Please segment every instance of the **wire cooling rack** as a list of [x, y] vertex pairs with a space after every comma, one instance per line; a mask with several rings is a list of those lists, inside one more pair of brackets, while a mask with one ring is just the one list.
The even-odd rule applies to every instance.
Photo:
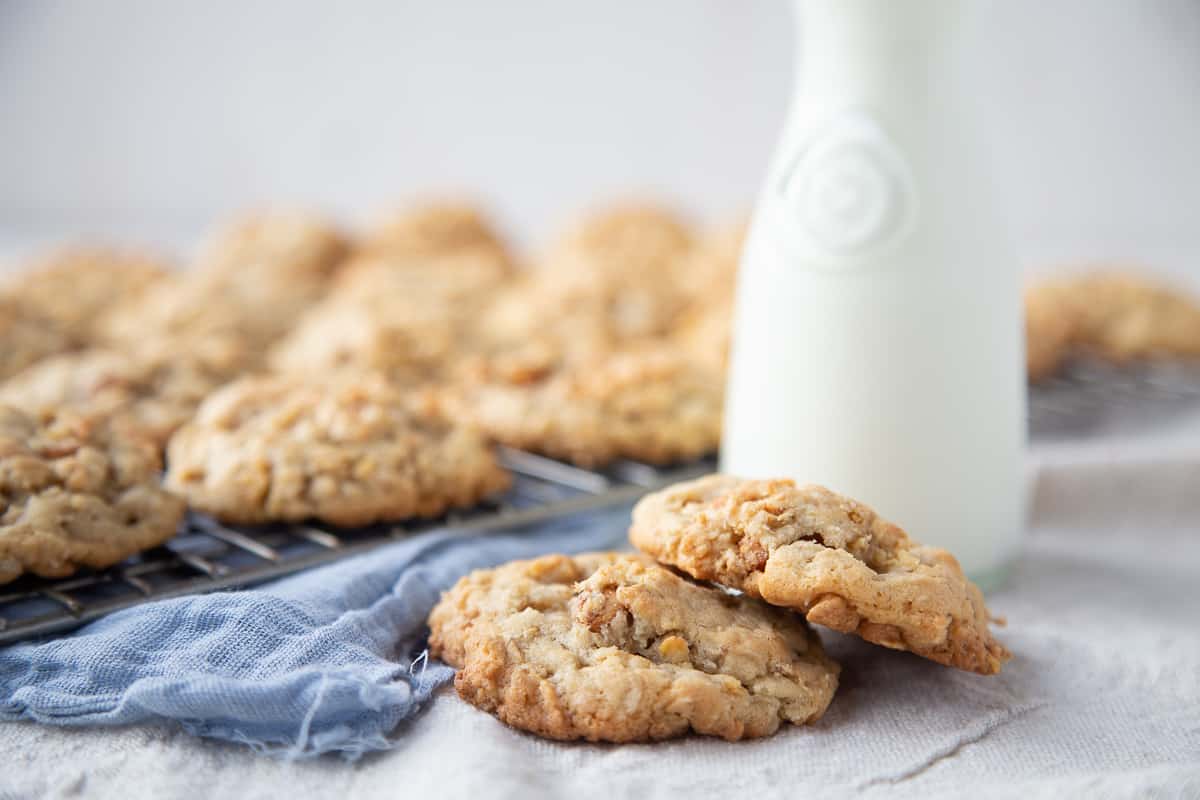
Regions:
[[538, 522], [582, 511], [632, 501], [644, 493], [715, 470], [715, 458], [666, 469], [630, 461], [619, 461], [602, 470], [587, 470], [530, 453], [501, 448], [501, 460], [514, 474], [514, 486], [500, 498], [432, 520], [416, 520], [349, 530], [311, 524], [258, 527], [225, 526], [207, 516], [190, 515], [174, 539], [114, 568], [98, 571], [86, 571], [59, 581], [27, 576], [0, 588], [0, 644], [62, 632], [110, 613], [153, 600], [255, 584], [366, 551], [426, 530], [445, 529], [464, 536]]
[[1070, 362], [1060, 374], [1031, 386], [1029, 396], [1029, 427], [1032, 438], [1042, 440], [1083, 438], [1101, 433], [1132, 433], [1160, 425], [1180, 416], [1200, 410], [1200, 363], [1184, 361], [1151, 361], [1128, 365], [1115, 365], [1093, 360], [1080, 359]]

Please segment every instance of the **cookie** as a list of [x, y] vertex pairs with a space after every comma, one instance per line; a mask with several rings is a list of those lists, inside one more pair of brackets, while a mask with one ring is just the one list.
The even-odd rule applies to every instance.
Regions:
[[670, 338], [694, 358], [723, 372], [728, 367], [732, 336], [732, 298], [712, 300], [702, 305], [695, 305], [680, 315]]
[[403, 262], [465, 251], [487, 252], [505, 257], [507, 250], [502, 238], [483, 212], [469, 203], [454, 201], [435, 201], [396, 213], [368, 232], [362, 247], [363, 252]]
[[76, 246], [63, 249], [49, 255], [18, 276], [7, 288], [8, 293], [19, 299], [21, 303], [49, 319], [62, 330], [80, 340], [93, 341], [96, 337], [96, 323], [114, 304], [134, 301], [155, 285], [172, 275], [171, 266], [162, 259], [142, 253], [101, 246]]
[[565, 298], [535, 275], [525, 275], [507, 285], [491, 296], [487, 305], [474, 316], [470, 334], [480, 348], [491, 352], [522, 348], [531, 342], [552, 342], [561, 352], [586, 353], [612, 349], [647, 338], [634, 333], [660, 328], [661, 322], [655, 306], [632, 303], [608, 304], [603, 299], [582, 295]]
[[271, 369], [281, 372], [351, 369], [383, 372], [391, 379], [406, 384], [430, 380], [444, 372], [468, 346], [470, 327], [507, 275], [508, 265], [497, 256], [477, 249], [428, 257], [424, 260], [403, 265], [377, 257], [356, 257], [341, 270], [327, 297], [304, 313], [293, 329], [274, 346], [268, 360]]
[[1027, 377], [1032, 382], [1041, 381], [1059, 372], [1070, 353], [1076, 335], [1077, 314], [1070, 296], [1057, 285], [1045, 284], [1025, 290], [1024, 299]]
[[471, 431], [448, 423], [416, 405], [378, 376], [356, 374], [348, 377], [327, 376], [321, 381], [289, 376], [240, 379], [211, 395], [169, 442], [166, 486], [186, 498], [191, 506], [228, 522], [245, 524], [316, 519], [347, 527], [412, 517], [435, 517], [452, 508], [468, 507], [508, 486], [509, 478], [481, 436]]
[[1074, 340], [1077, 345], [1115, 363], [1155, 358], [1200, 358], [1200, 302], [1185, 293], [1140, 277], [1116, 273], [1088, 275], [1072, 282], [1075, 316]]
[[878, 517], [870, 508], [816, 485], [798, 486], [791, 480], [746, 480], [714, 474], [645, 496], [634, 508], [630, 539], [637, 548], [699, 580], [711, 581], [805, 614], [808, 620], [895, 649], [906, 650], [945, 665], [984, 674], [998, 673], [1010, 654], [988, 631], [989, 615], [979, 589], [966, 578], [951, 553], [912, 541], [902, 529]]
[[332, 226], [318, 219], [291, 215], [261, 216], [230, 225], [209, 242], [194, 266], [175, 279], [155, 287], [138, 301], [118, 305], [99, 322], [100, 333], [111, 342], [123, 346], [153, 338], [183, 345], [214, 337], [236, 338], [248, 352], [262, 351], [293, 327], [300, 315], [327, 293], [348, 246]]
[[12, 581], [26, 572], [51, 578], [68, 576], [81, 567], [103, 568], [172, 538], [184, 514], [184, 502], [159, 488], [160, 463], [157, 450], [151, 443], [106, 422], [56, 410], [33, 414], [0, 404], [0, 583]]
[[784, 722], [800, 725], [818, 720], [836, 692], [839, 667], [824, 655], [818, 638], [800, 617], [688, 581], [642, 556], [617, 554], [590, 554], [573, 557], [552, 555], [470, 573], [445, 594], [429, 618], [431, 654], [459, 669], [454, 682], [460, 697], [514, 727], [551, 739], [626, 742], [669, 739], [693, 732], [732, 740], [768, 736]]
[[349, 243], [334, 224], [316, 215], [296, 212], [257, 212], [234, 220], [217, 230], [202, 248], [194, 268], [198, 272], [224, 276], [238, 283], [266, 279], [282, 279], [300, 282], [321, 281], [331, 278], [349, 251]]
[[439, 306], [422, 307], [405, 304], [385, 310], [376, 305], [331, 301], [319, 305], [303, 316], [295, 328], [272, 348], [268, 362], [271, 369], [277, 372], [303, 374], [316, 370], [327, 372], [343, 370], [373, 371], [383, 373], [393, 382], [411, 386], [435, 379], [455, 360], [459, 346], [458, 328]]
[[666, 334], [687, 302], [689, 281], [683, 267], [694, 242], [689, 226], [669, 211], [651, 206], [628, 204], [609, 208], [591, 216], [571, 228], [537, 262], [539, 305], [567, 317], [600, 314], [607, 318], [615, 335], [626, 339]]
[[18, 298], [0, 295], [0, 381], [6, 380], [47, 357], [74, 349], [79, 345], [78, 340], [49, 318], [31, 309]]
[[171, 346], [171, 342], [150, 341], [126, 350], [95, 348], [54, 356], [38, 363], [0, 385], [0, 401], [28, 410], [60, 408], [121, 421], [136, 428], [161, 448], [180, 425], [189, 420], [204, 397], [245, 370], [252, 358], [235, 338], [205, 338], [185, 347]]
[[452, 402], [458, 413], [501, 443], [590, 467], [600, 466], [620, 457], [657, 464], [691, 460], [714, 452], [720, 440], [723, 380], [718, 373], [691, 360], [677, 348], [655, 345], [560, 359], [553, 346], [539, 351], [532, 343], [520, 351], [487, 359], [459, 388]]
[[617, 276], [635, 278], [675, 278], [673, 272], [694, 245], [694, 236], [688, 224], [668, 209], [648, 204], [632, 202], [613, 205], [587, 216], [571, 227], [553, 244], [547, 256], [548, 267], [559, 259], [577, 259], [581, 278]]
[[681, 268], [694, 297], [704, 304], [732, 303], [739, 265], [748, 233], [748, 221], [742, 220], [735, 223], [718, 226], [704, 232], [690, 252]]
[[511, 277], [511, 265], [504, 254], [479, 248], [453, 251], [407, 260], [369, 256], [355, 256], [343, 266], [331, 288], [330, 299], [339, 302], [351, 302], [379, 307], [436, 304], [452, 311], [467, 307], [475, 309]]
[[[213, 340], [234, 341], [246, 352], [255, 368], [260, 364], [259, 352], [292, 326], [298, 312], [292, 300], [281, 299], [278, 305], [271, 303], [265, 288], [260, 294], [258, 305], [235, 295], [204, 276], [189, 271], [154, 285], [141, 297], [126, 303], [118, 303], [98, 320], [96, 326], [98, 347], [119, 349], [140, 348], [148, 341], [179, 350], [186, 349], [196, 343]], [[302, 304], [306, 307], [316, 296], [309, 296]]]

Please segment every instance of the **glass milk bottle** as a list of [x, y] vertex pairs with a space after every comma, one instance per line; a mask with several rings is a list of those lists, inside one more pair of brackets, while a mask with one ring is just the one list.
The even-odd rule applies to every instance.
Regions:
[[799, 60], [790, 113], [756, 208], [740, 269], [721, 470], [746, 477], [786, 476], [821, 484], [864, 501], [926, 543], [948, 547], [974, 579], [994, 584], [1017, 550], [1024, 519], [1024, 384], [1018, 274], [971, 143], [962, 108], [970, 54], [955, 50], [975, 3], [965, 0], [797, 0]]

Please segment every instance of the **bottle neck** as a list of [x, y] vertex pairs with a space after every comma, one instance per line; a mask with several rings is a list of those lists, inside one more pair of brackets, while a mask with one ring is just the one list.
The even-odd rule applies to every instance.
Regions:
[[963, 17], [966, 0], [795, 0], [798, 51], [795, 92], [811, 104], [824, 101], [883, 108], [898, 102], [909, 104], [925, 100], [931, 88], [941, 83], [947, 45]]

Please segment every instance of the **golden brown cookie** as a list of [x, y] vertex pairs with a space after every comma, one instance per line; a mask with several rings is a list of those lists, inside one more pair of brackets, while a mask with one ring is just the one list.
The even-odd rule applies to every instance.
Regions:
[[732, 303], [740, 260], [748, 232], [748, 221], [742, 220], [736, 223], [718, 226], [707, 231], [701, 236], [681, 267], [688, 285], [692, 289], [693, 295], [705, 304], [722, 303]]
[[474, 432], [450, 424], [421, 409], [377, 375], [358, 374], [317, 380], [296, 376], [245, 378], [227, 386], [207, 398], [191, 422], [176, 432], [169, 445], [166, 485], [187, 499], [191, 506], [229, 522], [248, 524], [316, 518], [347, 527], [412, 517], [434, 517], [452, 508], [467, 507], [508, 486], [509, 478], [483, 439]]
[[621, 457], [658, 464], [695, 459], [715, 451], [720, 439], [723, 383], [720, 374], [691, 360], [679, 349], [661, 344], [561, 359], [554, 345], [539, 350], [534, 342], [520, 350], [486, 359], [457, 392], [453, 404], [459, 413], [501, 443], [587, 466], [599, 466]]
[[568, 229], [552, 246], [547, 257], [548, 265], [552, 267], [558, 258], [578, 259], [579, 274], [574, 276], [563, 274], [563, 278], [629, 277], [635, 279], [645, 277], [675, 278], [674, 271], [692, 248], [694, 241], [692, 231], [684, 221], [670, 210], [653, 205], [633, 202], [617, 204], [587, 216]]
[[0, 583], [8, 582], [27, 572], [46, 577], [64, 577], [82, 567], [103, 568], [172, 538], [184, 514], [183, 502], [159, 488], [160, 459], [152, 443], [108, 423], [65, 412], [28, 413], [0, 404]]
[[458, 329], [438, 307], [400, 307], [384, 310], [374, 305], [326, 301], [306, 314], [292, 331], [272, 348], [268, 364], [275, 372], [303, 374], [316, 370], [327, 371], [352, 370], [384, 373], [391, 381], [411, 386], [437, 378], [458, 356]]
[[697, 579], [711, 581], [805, 614], [808, 620], [895, 649], [907, 650], [936, 662], [984, 674], [998, 673], [1010, 654], [988, 631], [989, 615], [979, 589], [966, 578], [951, 553], [912, 541], [902, 529], [878, 517], [870, 508], [816, 485], [798, 486], [791, 480], [745, 480], [723, 475], [714, 475], [676, 485], [643, 498], [634, 509], [630, 539], [639, 549]]
[[303, 283], [325, 281], [332, 277], [349, 251], [349, 243], [335, 224], [316, 215], [296, 212], [259, 212], [236, 219], [218, 229], [204, 245], [194, 268], [199, 272], [225, 276], [237, 284], [266, 279], [284, 279]]
[[130, 349], [96, 348], [55, 356], [37, 363], [0, 386], [0, 401], [28, 410], [60, 408], [116, 420], [134, 426], [161, 448], [178, 427], [188, 420], [205, 397], [245, 369], [252, 358], [235, 338], [203, 338], [186, 348], [172, 346], [169, 341], [149, 341]]
[[47, 317], [31, 309], [18, 298], [0, 295], [0, 382], [17, 374], [34, 364], [48, 357], [74, 349], [80, 342]]
[[1072, 285], [1075, 314], [1074, 340], [1077, 345], [1116, 363], [1153, 358], [1200, 358], [1200, 302], [1182, 291], [1136, 276], [1116, 273], [1100, 273], [1077, 279]]
[[1027, 377], [1032, 382], [1043, 380], [1058, 372], [1069, 355], [1076, 336], [1078, 315], [1070, 293], [1057, 284], [1043, 284], [1026, 290], [1024, 296]]
[[114, 304], [132, 302], [172, 274], [171, 266], [162, 259], [142, 253], [103, 246], [75, 246], [59, 250], [40, 260], [6, 287], [8, 293], [19, 299], [21, 303], [51, 320], [63, 331], [80, 340], [94, 340], [96, 323]]
[[495, 227], [478, 207], [466, 202], [447, 200], [430, 202], [398, 212], [385, 220], [368, 233], [363, 244], [363, 251], [388, 259], [406, 262], [463, 251], [481, 251], [504, 256], [507, 249]]
[[535, 271], [539, 306], [567, 317], [586, 315], [605, 317], [614, 335], [623, 339], [665, 335], [687, 302], [690, 284], [683, 268], [694, 241], [689, 226], [669, 211], [648, 205], [626, 204], [609, 208], [588, 217], [567, 231], [541, 258]]
[[553, 555], [470, 573], [445, 595], [429, 617], [431, 653], [459, 669], [454, 683], [460, 697], [515, 727], [552, 739], [627, 742], [674, 738], [692, 731], [733, 740], [771, 735], [784, 721], [800, 725], [818, 720], [836, 692], [839, 667], [824, 655], [819, 640], [801, 618], [760, 603], [687, 581], [643, 556], [616, 554], [590, 554], [573, 557]]
[[655, 313], [646, 308], [646, 315], [636, 319], [621, 314], [642, 315], [630, 304], [620, 311], [597, 300], [579, 296], [567, 301], [547, 287], [546, 283], [535, 275], [526, 275], [510, 283], [491, 296], [488, 302], [473, 319], [468, 331], [479, 351], [490, 352], [524, 348], [533, 341], [544, 345], [551, 342], [560, 353], [582, 354], [614, 349], [642, 337], [630, 337], [629, 331], [651, 327], [649, 320]]
[[715, 299], [706, 304], [693, 306], [681, 315], [672, 333], [672, 339], [698, 361], [709, 364], [722, 372], [728, 367], [732, 335], [732, 298], [720, 302]]
[[431, 256], [422, 261], [403, 265], [376, 257], [357, 257], [342, 269], [328, 296], [301, 316], [294, 328], [274, 346], [268, 361], [271, 368], [282, 373], [315, 369], [352, 369], [381, 371], [397, 381], [409, 384], [434, 378], [453, 366], [469, 345], [470, 331], [480, 311], [507, 276], [507, 266], [499, 257], [486, 251], [474, 250]]
[[511, 267], [505, 256], [487, 248], [451, 251], [403, 261], [375, 256], [357, 256], [348, 261], [336, 278], [329, 300], [367, 304], [382, 308], [394, 305], [401, 307], [428, 304], [447, 306], [446, 312], [470, 313], [511, 277]]
[[723, 370], [728, 366], [737, 270], [746, 235], [746, 222], [720, 227], [707, 232], [688, 256], [682, 269], [690, 289], [688, 305], [677, 317], [670, 333], [671, 338], [699, 360]]
[[155, 286], [138, 301], [116, 305], [98, 324], [102, 336], [121, 346], [153, 339], [168, 339], [181, 347], [211, 337], [236, 337], [249, 352], [261, 352], [294, 325], [300, 314], [326, 294], [348, 246], [333, 226], [319, 219], [293, 215], [259, 215], [228, 226], [211, 239], [194, 266], [174, 279]]

